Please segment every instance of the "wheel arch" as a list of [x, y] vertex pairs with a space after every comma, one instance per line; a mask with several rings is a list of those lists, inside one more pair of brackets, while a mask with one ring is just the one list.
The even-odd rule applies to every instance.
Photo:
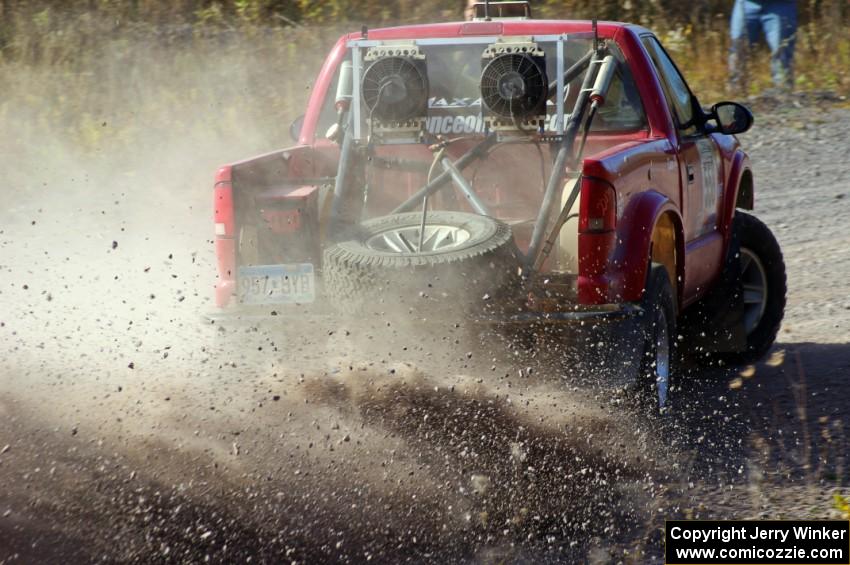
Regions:
[[649, 259], [651, 263], [658, 263], [664, 266], [667, 272], [674, 295], [674, 299], [677, 309], [681, 307], [681, 284], [684, 279], [684, 263], [682, 259], [684, 255], [683, 232], [682, 224], [678, 217], [669, 210], [665, 210], [660, 213], [655, 222], [650, 242]]
[[684, 235], [682, 219], [677, 207], [668, 197], [654, 190], [650, 190], [641, 194], [630, 201], [618, 226], [617, 232], [618, 244], [612, 260], [616, 279], [612, 289], [617, 291], [615, 299], [630, 302], [640, 301], [643, 295], [650, 265], [654, 261], [665, 265], [671, 278], [671, 285], [674, 289], [677, 306], [681, 305], [681, 285], [684, 275]]
[[747, 169], [742, 173], [738, 188], [735, 207], [744, 210], [753, 210], [754, 206], [754, 193], [753, 176], [751, 170]]
[[740, 149], [735, 152], [731, 162], [725, 185], [727, 188], [724, 199], [722, 213], [719, 224], [724, 236], [724, 241], [727, 246], [731, 233], [731, 229], [736, 208], [741, 208], [747, 210], [752, 210], [754, 206], [754, 180], [750, 165], [749, 157]]

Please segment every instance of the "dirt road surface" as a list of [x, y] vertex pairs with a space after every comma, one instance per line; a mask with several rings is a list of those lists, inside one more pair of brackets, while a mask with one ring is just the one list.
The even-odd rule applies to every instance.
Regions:
[[754, 367], [706, 370], [681, 379], [673, 418], [663, 423], [649, 417], [625, 397], [572, 383], [568, 369], [543, 371], [529, 361], [484, 348], [468, 350], [454, 325], [413, 337], [395, 317], [354, 322], [323, 320], [308, 324], [286, 311], [273, 328], [226, 327], [202, 321], [201, 314], [210, 310], [214, 272], [211, 238], [209, 177], [217, 163], [196, 155], [184, 175], [160, 175], [147, 163], [106, 176], [90, 170], [33, 170], [33, 184], [5, 197], [0, 226], [0, 563], [171, 562], [564, 562], [660, 562], [663, 519], [679, 517], [733, 518], [833, 516], [831, 496], [847, 483], [847, 378], [850, 373], [850, 230], [850, 167], [846, 160], [850, 110], [791, 110], [761, 114], [754, 130], [742, 137], [756, 167], [756, 212], [778, 235], [788, 266], [788, 309], [779, 341], [768, 359]]

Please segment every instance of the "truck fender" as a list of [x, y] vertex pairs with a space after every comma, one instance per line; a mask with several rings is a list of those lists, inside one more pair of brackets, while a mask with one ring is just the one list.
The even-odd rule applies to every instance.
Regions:
[[[684, 239], [682, 219], [676, 205], [666, 196], [654, 190], [649, 190], [630, 199], [617, 226], [617, 245], [611, 260], [612, 276], [610, 291], [613, 299], [618, 302], [636, 302], [641, 299], [644, 291], [652, 250], [652, 235], [663, 215], [668, 215], [675, 231], [676, 243], [676, 279], [682, 282], [684, 273]], [[677, 299], [681, 305], [681, 293], [677, 292]], [[675, 289], [681, 285], [674, 285]]]
[[731, 234], [731, 227], [736, 208], [753, 209], [753, 184], [749, 158], [742, 150], [737, 149], [731, 161], [729, 172], [726, 179], [726, 189], [719, 225], [724, 237], [724, 250], [728, 247]]

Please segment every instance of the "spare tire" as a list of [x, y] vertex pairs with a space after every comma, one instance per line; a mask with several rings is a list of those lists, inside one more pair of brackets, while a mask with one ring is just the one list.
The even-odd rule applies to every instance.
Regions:
[[324, 252], [323, 269], [324, 290], [331, 301], [341, 312], [356, 313], [366, 310], [382, 311], [398, 306], [434, 315], [439, 311], [450, 311], [462, 316], [472, 311], [489, 311], [504, 305], [519, 279], [519, 256], [509, 225], [489, 217], [459, 212], [435, 211], [427, 215], [422, 250], [419, 245], [422, 214], [418, 212], [397, 214], [376, 218], [362, 223], [352, 238], [328, 246]]

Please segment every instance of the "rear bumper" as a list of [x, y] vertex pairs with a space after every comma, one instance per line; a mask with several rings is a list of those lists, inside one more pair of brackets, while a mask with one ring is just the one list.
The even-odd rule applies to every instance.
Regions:
[[[628, 324], [643, 316], [643, 309], [638, 305], [628, 303], [622, 304], [595, 305], [586, 307], [576, 305], [574, 310], [562, 312], [533, 312], [529, 311], [511, 315], [483, 316], [472, 321], [475, 325], [490, 326], [531, 327], [536, 326], [583, 326]], [[233, 305], [213, 310], [202, 315], [208, 321], [234, 321], [243, 320], [247, 322], [270, 321], [268, 322], [283, 321], [294, 316], [300, 319], [332, 320], [340, 318], [339, 313], [317, 304], [299, 305], [286, 304], [282, 305]], [[439, 319], [431, 323], [442, 323]]]
[[624, 304], [616, 304], [585, 306], [576, 305], [573, 310], [562, 312], [525, 312], [508, 316], [483, 317], [475, 321], [478, 323], [485, 324], [522, 326], [527, 325], [577, 325], [612, 324], [628, 322], [643, 315], [643, 309], [635, 304], [628, 303]]

